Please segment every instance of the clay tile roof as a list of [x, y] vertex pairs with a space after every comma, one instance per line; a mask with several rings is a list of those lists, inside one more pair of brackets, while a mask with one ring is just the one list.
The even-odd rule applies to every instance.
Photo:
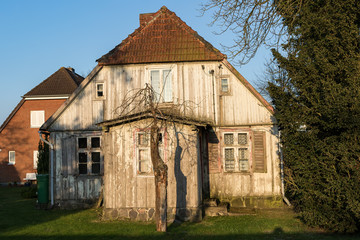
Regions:
[[61, 68], [50, 76], [45, 80], [24, 95], [24, 97], [35, 96], [64, 95], [70, 95], [80, 84], [84, 78], [81, 76], [75, 73], [74, 69], [70, 68], [61, 67]]
[[227, 57], [201, 37], [197, 32], [192, 29], [183, 21], [164, 6], [160, 10], [155, 13], [140, 14], [140, 27], [137, 29], [111, 51], [97, 60], [99, 65], [125, 64], [136, 63], [178, 62], [187, 61], [221, 61]]

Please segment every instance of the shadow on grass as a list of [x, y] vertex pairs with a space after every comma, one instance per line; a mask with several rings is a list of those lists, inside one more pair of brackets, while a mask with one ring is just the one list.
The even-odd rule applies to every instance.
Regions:
[[36, 208], [36, 199], [32, 198], [30, 199], [26, 199], [21, 197], [21, 191], [29, 187], [21, 186], [17, 186], [15, 187], [0, 187], [0, 233], [2, 233], [16, 229], [22, 229], [28, 226], [42, 223], [52, 221], [61, 217], [79, 212], [80, 211], [48, 210], [40, 210]]
[[351, 235], [329, 234], [314, 230], [310, 230], [303, 225], [290, 214], [286, 213], [268, 213], [267, 215], [232, 217], [223, 217], [205, 218], [201, 223], [177, 222], [169, 225], [167, 233], [159, 233], [155, 231], [155, 224], [147, 222], [115, 221], [99, 221], [99, 211], [93, 209], [87, 210], [72, 211], [56, 210], [39, 210], [35, 208], [36, 199], [23, 199], [20, 197], [21, 187], [14, 188], [2, 187], [0, 190], [0, 239], [5, 240], [9, 239], [34, 240], [43, 239], [47, 240], [68, 239], [88, 240], [97, 239], [118, 239], [131, 240], [152, 239], [161, 240], [180, 239], [203, 240], [262, 239], [297, 239], [301, 240], [320, 239], [360, 239], [360, 235]]

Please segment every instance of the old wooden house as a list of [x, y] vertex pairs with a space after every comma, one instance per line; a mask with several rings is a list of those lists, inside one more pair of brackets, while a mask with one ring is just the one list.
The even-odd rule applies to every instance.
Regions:
[[148, 135], [152, 117], [139, 100], [127, 101], [146, 86], [151, 86], [157, 95], [150, 100], [156, 102], [161, 114], [157, 115], [161, 122], [160, 153], [169, 170], [168, 191], [168, 209], [170, 216], [188, 220], [198, 220], [202, 214], [202, 206], [204, 198], [216, 198], [229, 203], [231, 207], [270, 207], [281, 202], [280, 166], [277, 129], [273, 116], [273, 109], [227, 60], [225, 55], [221, 53], [166, 7], [162, 7], [158, 12], [140, 15], [140, 27], [107, 54], [97, 60], [98, 64], [69, 99], [40, 129], [50, 133], [50, 140], [54, 148], [54, 203], [64, 207], [86, 203], [97, 198], [103, 188], [105, 217], [111, 218], [152, 219], [154, 215], [155, 198], [153, 173], [150, 159]]

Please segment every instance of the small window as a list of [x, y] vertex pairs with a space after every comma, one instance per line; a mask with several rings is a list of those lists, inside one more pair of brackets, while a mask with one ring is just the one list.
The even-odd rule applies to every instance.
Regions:
[[29, 127], [33, 128], [37, 128], [42, 127], [40, 126], [44, 123], [45, 119], [45, 111], [31, 111], [30, 114], [30, 118], [31, 126]]
[[225, 145], [233, 145], [234, 143], [234, 135], [231, 133], [226, 133], [228, 134], [224, 134], [224, 141]]
[[9, 151], [9, 163], [7, 164], [11, 165], [14, 165], [15, 163], [15, 151]]
[[[150, 135], [149, 131], [142, 131], [136, 133], [136, 137], [135, 141], [136, 145], [136, 157], [135, 155], [136, 162], [137, 174], [145, 176], [153, 176], [153, 174], [149, 174], [153, 171], [152, 166], [151, 158], [150, 143]], [[164, 137], [164, 132], [160, 132], [158, 135], [159, 151], [160, 156], [165, 162], [164, 144], [163, 144], [165, 136]]]
[[222, 78], [221, 81], [221, 90], [224, 94], [225, 93], [229, 92], [229, 82], [228, 78]]
[[36, 150], [34, 151], [33, 152], [33, 169], [37, 169], [38, 157], [38, 151]]
[[172, 92], [172, 78], [171, 71], [170, 69], [166, 69], [162, 70], [158, 69], [160, 70], [151, 70], [150, 73], [151, 81], [151, 85], [155, 93], [154, 100], [154, 101], [159, 102], [171, 102], [173, 101]]
[[250, 164], [250, 159], [249, 155], [251, 146], [249, 145], [248, 134], [247, 132], [235, 132], [231, 133], [223, 133], [224, 146], [223, 150], [224, 162], [224, 168], [226, 172], [249, 172], [251, 167]]
[[104, 90], [104, 83], [96, 83], [96, 98], [104, 98], [105, 95]]
[[79, 137], [78, 139], [77, 137], [78, 155], [78, 170], [80, 175], [84, 175], [91, 174], [96, 175], [101, 173], [101, 157], [102, 159], [100, 147], [101, 147], [101, 141], [100, 137]]

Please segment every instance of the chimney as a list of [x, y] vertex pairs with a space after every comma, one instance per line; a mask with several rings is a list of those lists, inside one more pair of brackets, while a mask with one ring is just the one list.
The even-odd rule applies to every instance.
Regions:
[[67, 67], [68, 70], [74, 73], [75, 73], [75, 69], [71, 67]]
[[140, 26], [146, 25], [148, 22], [152, 20], [154, 13], [146, 13], [144, 14], [140, 14], [139, 17], [140, 22]]

